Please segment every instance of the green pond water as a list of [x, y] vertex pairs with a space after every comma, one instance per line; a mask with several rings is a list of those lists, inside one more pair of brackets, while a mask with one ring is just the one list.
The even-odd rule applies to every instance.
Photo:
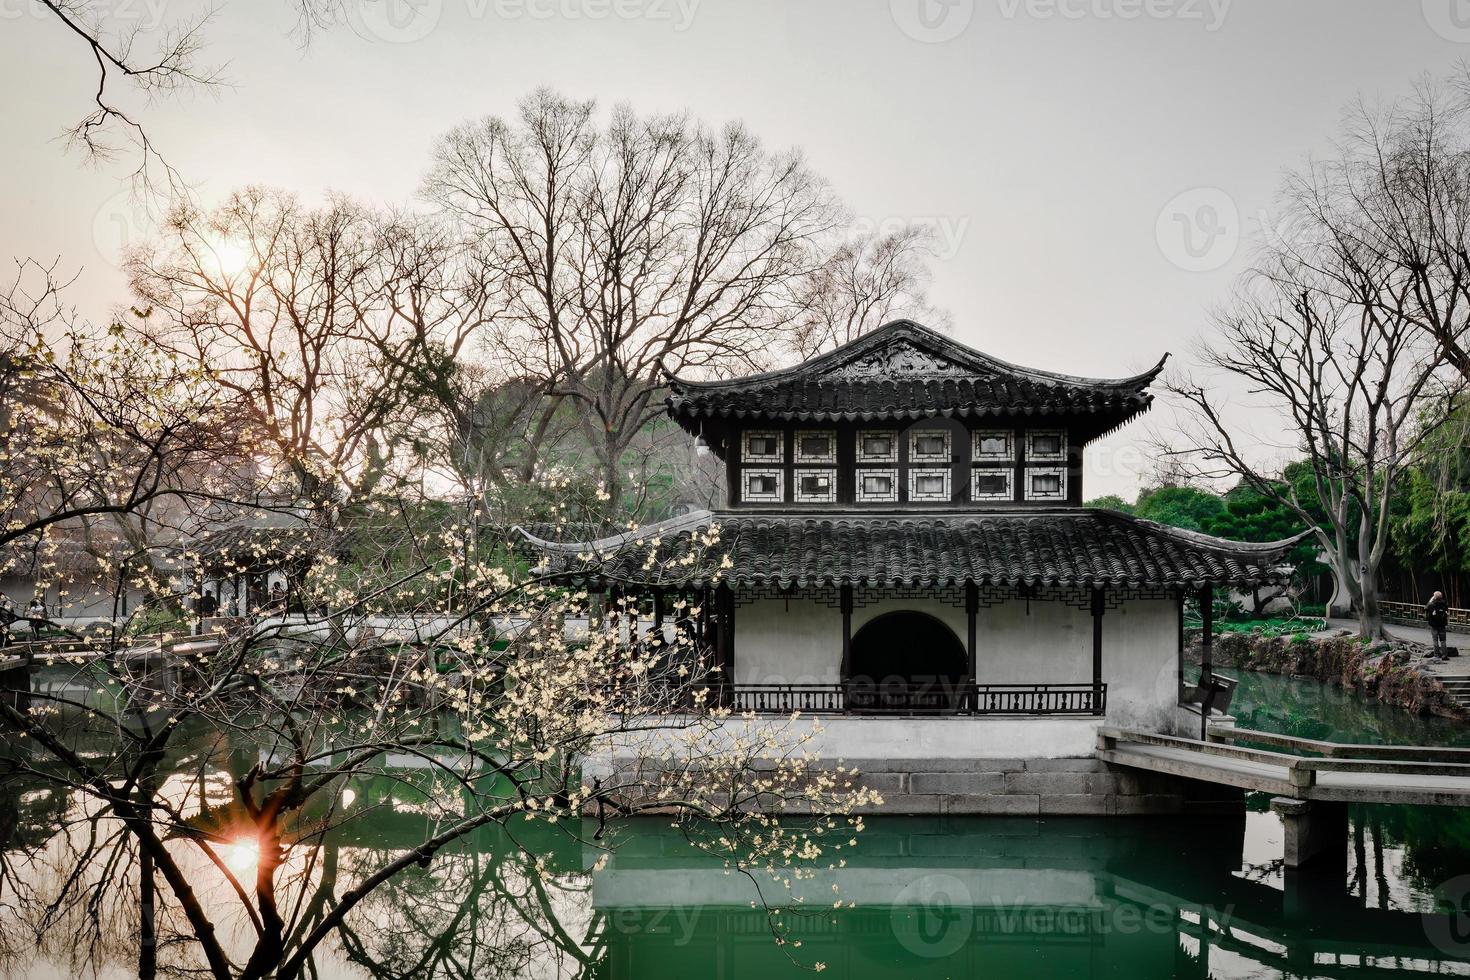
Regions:
[[[314, 960], [316, 978], [547, 977], [767, 980], [811, 976], [876, 978], [1211, 977], [1470, 976], [1470, 812], [1373, 806], [1353, 809], [1347, 853], [1319, 874], [1284, 873], [1281, 864], [1281, 825], [1260, 800], [1250, 800], [1246, 815], [1226, 818], [873, 818], [842, 866], [791, 884], [803, 902], [774, 921], [756, 903], [759, 887], [781, 895], [780, 884], [730, 873], [691, 847], [679, 832], [653, 819], [615, 828], [619, 847], [603, 868], [592, 870], [601, 852], [588, 838], [594, 828], [530, 823], [487, 831], [371, 894]], [[118, 895], [113, 932], [101, 929], [101, 948], [81, 958], [85, 930], [53, 936], [40, 948], [5, 918], [15, 888], [36, 887], [65, 870], [67, 850], [54, 828], [71, 803], [40, 785], [0, 782], [0, 832], [10, 878], [0, 881], [0, 974], [17, 977], [126, 976], [134, 974], [125, 895]], [[1313, 682], [1244, 673], [1235, 706], [1242, 725], [1336, 740], [1470, 744], [1466, 727], [1367, 704]], [[350, 807], [376, 807], [331, 835], [300, 873], [301, 902], [326, 901], [423, 833], [423, 824], [399, 780], [380, 778], [353, 785]], [[203, 868], [198, 879], [206, 905], [228, 907]], [[244, 926], [221, 916], [224, 933]], [[778, 946], [773, 929], [791, 941]]]

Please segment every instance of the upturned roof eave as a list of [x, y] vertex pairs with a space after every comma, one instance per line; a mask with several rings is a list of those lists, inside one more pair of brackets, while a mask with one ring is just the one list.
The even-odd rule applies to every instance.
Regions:
[[1021, 366], [971, 348], [912, 320], [900, 319], [888, 323], [838, 348], [791, 366], [728, 379], [697, 380], [682, 378], [670, 371], [664, 374], [671, 390], [710, 393], [758, 389], [806, 375], [819, 373], [836, 364], [880, 346], [896, 335], [908, 334], [937, 348], [956, 361], [973, 363], [978, 370], [1006, 374], [1046, 385], [1063, 385], [1115, 391], [1140, 390], [1152, 382], [1162, 370], [1169, 356], [1166, 352], [1153, 367], [1136, 375], [1120, 378], [1098, 378], [1066, 374]]

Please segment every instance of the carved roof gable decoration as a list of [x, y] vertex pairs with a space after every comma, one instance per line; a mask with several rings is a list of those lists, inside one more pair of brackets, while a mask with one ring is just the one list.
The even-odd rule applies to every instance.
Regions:
[[839, 364], [820, 375], [820, 379], [877, 379], [899, 377], [926, 378], [944, 378], [975, 377], [977, 373], [972, 366], [959, 364], [932, 351], [921, 348], [906, 338], [868, 351], [845, 363]]

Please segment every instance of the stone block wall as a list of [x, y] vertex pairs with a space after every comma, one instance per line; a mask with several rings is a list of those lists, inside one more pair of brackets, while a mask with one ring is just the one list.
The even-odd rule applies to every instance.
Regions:
[[845, 764], [862, 771], [862, 783], [880, 792], [885, 802], [868, 813], [893, 815], [996, 815], [1019, 816], [1081, 815], [1126, 815], [1241, 812], [1244, 795], [1238, 790], [1171, 776], [1114, 766], [1086, 757], [1049, 759], [909, 759], [847, 760]]

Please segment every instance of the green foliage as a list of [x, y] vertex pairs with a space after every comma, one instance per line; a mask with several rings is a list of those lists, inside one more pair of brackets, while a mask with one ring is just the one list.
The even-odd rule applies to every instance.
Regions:
[[1406, 567], [1441, 573], [1470, 572], [1470, 488], [1445, 488], [1437, 484], [1431, 468], [1415, 467], [1404, 475], [1399, 497], [1404, 509], [1393, 520], [1391, 541], [1396, 558]]
[[1309, 635], [1326, 629], [1325, 619], [1317, 618], [1289, 617], [1273, 617], [1264, 619], [1228, 620], [1214, 624], [1217, 633], [1234, 632], [1274, 637], [1279, 636], [1290, 636], [1293, 640], [1306, 639]]
[[[1221, 495], [1200, 488], [1184, 486], [1165, 486], [1142, 492], [1133, 511], [1137, 516], [1163, 524], [1245, 542], [1265, 542], [1281, 540], [1299, 534], [1306, 526], [1299, 513], [1257, 488], [1243, 482]], [[1283, 481], [1276, 485], [1280, 493], [1308, 502], [1307, 511], [1323, 522], [1326, 518], [1316, 500], [1311, 470], [1306, 462], [1297, 462], [1286, 467]], [[1317, 560], [1318, 545], [1309, 537], [1290, 551], [1287, 557], [1300, 577], [1313, 577], [1329, 570]]]
[[1118, 495], [1104, 495], [1085, 502], [1083, 507], [1093, 509], [1107, 509], [1129, 514], [1135, 513], [1134, 505], [1130, 504]]
[[1134, 511], [1139, 517], [1162, 524], [1189, 530], [1213, 533], [1210, 529], [1225, 515], [1225, 506], [1221, 497], [1207, 491], [1188, 486], [1165, 486], [1141, 492]]

